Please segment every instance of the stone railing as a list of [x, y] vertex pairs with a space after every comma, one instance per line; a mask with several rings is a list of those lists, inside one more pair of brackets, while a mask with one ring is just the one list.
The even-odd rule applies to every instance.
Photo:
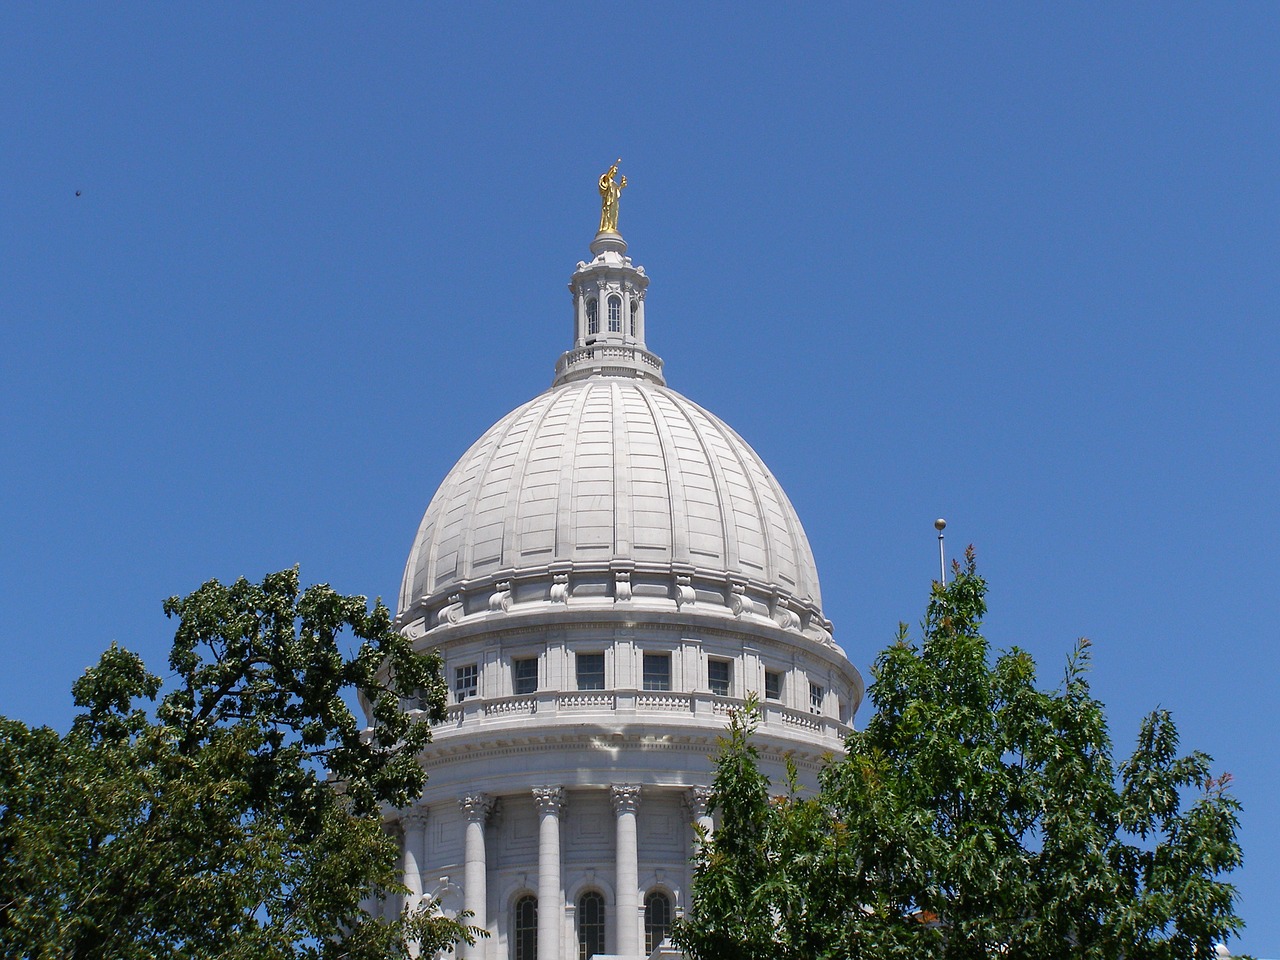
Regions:
[[510, 714], [529, 714], [536, 713], [538, 708], [536, 694], [527, 694], [504, 699], [491, 700], [483, 703], [484, 716], [502, 716]]
[[647, 711], [678, 712], [684, 713], [692, 712], [693, 702], [693, 696], [689, 694], [647, 691], [636, 694], [636, 703], [637, 709]]
[[602, 709], [611, 710], [615, 709], [616, 703], [615, 695], [611, 692], [605, 691], [579, 691], [581, 692], [562, 693], [557, 695], [557, 708], [562, 709], [574, 710], [595, 709]]
[[579, 368], [593, 369], [597, 367], [623, 367], [647, 373], [650, 377], [662, 382], [662, 361], [657, 356], [638, 346], [618, 344], [594, 344], [565, 352], [557, 361], [554, 380], [558, 383], [563, 378], [569, 377]]
[[[743, 700], [704, 692], [685, 693], [668, 691], [606, 690], [602, 691], [542, 691], [533, 694], [485, 699], [472, 697], [462, 703], [449, 705], [440, 726], [461, 726], [470, 722], [491, 720], [495, 722], [509, 721], [537, 715], [539, 722], [554, 723], [556, 716], [607, 712], [616, 715], [658, 715], [699, 717], [714, 723], [724, 723], [731, 711], [745, 705]], [[833, 717], [788, 707], [776, 702], [766, 701], [759, 705], [763, 728], [783, 729], [815, 736], [842, 739], [849, 728]]]

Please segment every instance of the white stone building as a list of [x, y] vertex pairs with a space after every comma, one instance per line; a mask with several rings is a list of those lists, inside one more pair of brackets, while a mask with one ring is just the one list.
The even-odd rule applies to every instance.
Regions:
[[420, 648], [440, 651], [450, 689], [449, 714], [421, 759], [429, 778], [419, 803], [391, 817], [402, 838], [406, 883], [414, 893], [440, 897], [446, 911], [468, 909], [491, 936], [465, 953], [490, 960], [568, 960], [613, 954], [632, 959], [657, 953], [673, 918], [688, 901], [696, 823], [714, 829], [705, 809], [714, 755], [729, 711], [754, 691], [763, 703], [758, 745], [768, 773], [781, 783], [785, 755], [792, 755], [803, 780], [813, 783], [824, 756], [836, 752], [864, 693], [861, 677], [835, 642], [822, 612], [817, 570], [802, 525], [777, 481], [753, 450], [728, 425], [665, 385], [661, 361], [645, 348], [646, 271], [632, 263], [620, 234], [601, 231], [571, 277], [573, 343], [557, 362], [552, 387], [497, 422], [462, 456], [431, 500], [407, 561], [396, 623]]

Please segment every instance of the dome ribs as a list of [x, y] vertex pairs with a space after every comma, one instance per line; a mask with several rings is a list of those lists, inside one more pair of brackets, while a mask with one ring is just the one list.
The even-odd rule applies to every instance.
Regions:
[[671, 478], [663, 440], [659, 434], [659, 420], [648, 403], [645, 390], [629, 387], [622, 390], [629, 446], [631, 515], [631, 547], [638, 560], [674, 559], [675, 555], [675, 536], [678, 525], [671, 487], [679, 478]]
[[633, 453], [629, 433], [629, 419], [620, 381], [607, 382], [611, 401], [613, 481], [613, 556], [626, 559], [632, 556], [633, 542], [632, 530], [633, 524], [632, 474], [631, 470]]
[[660, 454], [662, 458], [663, 476], [667, 499], [667, 520], [670, 532], [670, 560], [686, 563], [690, 563], [687, 505], [682, 471], [678, 467], [679, 460], [669, 425], [656, 409], [652, 391], [635, 390], [647, 409], [655, 429]]
[[586, 398], [578, 428], [574, 433], [574, 487], [571, 507], [574, 532], [574, 559], [608, 559], [613, 553], [616, 496], [614, 434], [612, 396], [608, 382], [595, 381], [588, 384], [584, 394]]
[[[576, 390], [565, 425], [561, 448], [560, 474], [558, 483], [555, 519], [555, 540], [553, 554], [556, 560], [573, 560], [576, 544], [576, 533], [573, 514], [576, 501], [576, 486], [578, 443], [581, 418], [590, 393], [588, 383], [587, 388]], [[566, 401], [572, 395], [565, 390], [562, 394]]]
[[521, 407], [517, 415], [510, 418], [501, 431], [495, 431], [494, 441], [467, 502], [466, 515], [471, 521], [465, 525], [459, 552], [459, 566], [463, 577], [469, 579], [475, 575], [479, 566], [498, 570], [502, 565], [501, 548], [505, 509], [509, 496], [516, 452], [529, 429], [528, 421], [535, 416], [540, 405], [535, 403]]
[[535, 464], [536, 442], [543, 434], [552, 411], [558, 407], [554, 395], [542, 408], [533, 426], [524, 436], [511, 479], [511, 489], [515, 492], [514, 507], [510, 512], [502, 534], [501, 566], [507, 566], [517, 559], [523, 561], [525, 554], [523, 533], [524, 511], [530, 500], [529, 487], [525, 482], [530, 473], [530, 467]]
[[645, 597], [678, 574], [693, 578], [685, 588], [723, 594], [726, 576], [745, 587], [755, 603], [787, 608], [796, 602], [817, 615], [821, 609], [818, 578], [803, 528], [781, 486], [753, 449], [727, 424], [670, 388], [641, 379], [599, 376], [564, 383], [535, 398], [495, 424], [461, 458], [430, 503], [410, 553], [401, 593], [401, 613], [424, 604], [433, 609], [460, 589], [469, 597], [492, 591], [493, 582], [515, 578], [523, 604], [551, 594], [553, 565], [578, 585], [573, 594], [585, 601], [604, 595], [619, 562], [627, 566]]
[[[727, 495], [732, 496], [723, 463], [717, 455], [713, 454], [708, 444], [708, 431], [698, 428], [709, 424], [709, 419], [701, 408], [681, 396], [682, 403], [675, 403], [672, 395], [673, 402], [688, 424], [698, 443], [709, 469], [713, 483], [712, 493], [718, 494], [714, 499], [719, 514], [723, 547], [722, 562], [726, 571], [741, 572], [741, 567], [737, 524], [728, 512], [732, 504], [726, 503]], [[694, 422], [701, 419], [701, 424]], [[713, 439], [715, 434], [711, 431]]]

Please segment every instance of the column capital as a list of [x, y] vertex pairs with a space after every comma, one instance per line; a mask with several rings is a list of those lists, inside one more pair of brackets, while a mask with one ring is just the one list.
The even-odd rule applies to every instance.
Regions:
[[684, 796], [684, 803], [695, 821], [706, 816], [712, 793], [712, 787], [701, 785], [697, 785], [686, 790]]
[[468, 822], [477, 822], [482, 824], [486, 822], [494, 805], [494, 798], [483, 792], [479, 792], [461, 796], [458, 801], [459, 806]]
[[424, 806], [414, 805], [400, 811], [398, 818], [402, 829], [425, 829], [429, 818], [428, 809]]
[[531, 788], [539, 814], [547, 814], [558, 815], [565, 804], [565, 793], [562, 786], [556, 785], [552, 786], [538, 786]]
[[641, 794], [641, 786], [637, 784], [616, 784], [610, 787], [610, 793], [615, 812], [618, 816], [627, 813], [635, 813], [638, 806]]

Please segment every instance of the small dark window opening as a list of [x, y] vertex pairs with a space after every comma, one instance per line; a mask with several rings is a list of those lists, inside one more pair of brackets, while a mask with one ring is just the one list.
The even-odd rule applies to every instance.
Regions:
[[664, 892], [652, 891], [645, 897], [644, 908], [645, 952], [649, 954], [669, 936], [672, 925], [672, 907], [670, 898]]
[[513, 928], [514, 960], [537, 960], [537, 898], [531, 895], [526, 895], [517, 900], [514, 906]]
[[587, 334], [590, 336], [597, 335], [599, 331], [598, 302], [594, 299], [589, 299], [586, 304], [587, 322]]
[[579, 952], [579, 960], [589, 960], [597, 954], [603, 954], [605, 950], [605, 903], [602, 894], [593, 891], [586, 893], [579, 899], [577, 913]]
[[455, 679], [454, 690], [456, 702], [461, 702], [468, 698], [478, 696], [478, 667], [475, 663], [455, 668]]
[[709, 685], [712, 693], [719, 696], [729, 696], [731, 684], [731, 663], [727, 660], [709, 659], [708, 664], [708, 673]]
[[777, 671], [765, 671], [765, 699], [779, 701], [782, 699], [782, 673]]
[[669, 654], [653, 654], [645, 653], [643, 657], [643, 689], [647, 691], [669, 691], [671, 687], [671, 659]]
[[593, 654], [576, 654], [577, 690], [605, 690], [605, 666], [603, 653], [595, 653]]
[[513, 660], [513, 679], [514, 693], [518, 695], [534, 693], [538, 688], [538, 658], [525, 658]]
[[609, 332], [621, 332], [622, 329], [621, 322], [622, 298], [616, 295], [611, 295], [607, 301], [608, 307], [608, 316]]

